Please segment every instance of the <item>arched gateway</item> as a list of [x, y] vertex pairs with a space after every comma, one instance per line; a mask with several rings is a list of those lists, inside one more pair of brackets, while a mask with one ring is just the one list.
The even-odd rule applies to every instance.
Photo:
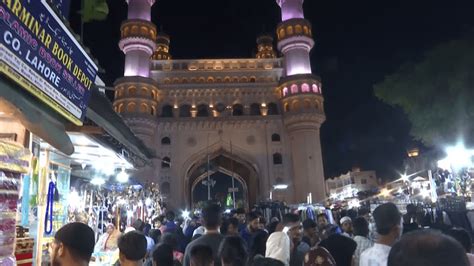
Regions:
[[[211, 152], [208, 157], [207, 153], [202, 153], [194, 161], [186, 171], [184, 186], [187, 207], [195, 207], [199, 202], [208, 200], [208, 193], [209, 193], [212, 200], [217, 200], [225, 204], [228, 196], [233, 195], [232, 190], [232, 178], [234, 178], [234, 187], [236, 203], [242, 207], [246, 208], [256, 203], [259, 184], [258, 172], [253, 165], [236, 154], [232, 154], [223, 148], [220, 148]], [[209, 191], [208, 190], [208, 175], [212, 182]]]

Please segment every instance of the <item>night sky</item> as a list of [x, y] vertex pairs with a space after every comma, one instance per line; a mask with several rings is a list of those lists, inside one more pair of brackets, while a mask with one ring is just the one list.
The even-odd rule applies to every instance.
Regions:
[[[400, 0], [392, 1], [370, 0], [355, 1], [319, 0], [306, 0], [304, 4], [305, 15], [312, 23], [316, 44], [311, 53], [313, 72], [322, 77], [327, 119], [321, 130], [325, 173], [326, 177], [332, 177], [348, 171], [354, 166], [369, 170], [376, 170], [379, 177], [394, 178], [397, 171], [401, 171], [407, 148], [412, 147], [414, 143], [409, 133], [410, 126], [402, 110], [388, 106], [374, 97], [372, 86], [406, 62], [420, 60], [426, 50], [441, 42], [461, 38], [467, 33], [474, 31], [474, 1], [470, 0]], [[267, 32], [272, 33], [280, 19], [280, 9], [274, 0], [202, 0], [198, 1], [182, 0], [158, 0], [153, 7], [152, 21], [171, 37], [171, 53], [174, 59], [197, 58], [224, 58], [253, 57], [256, 48], [255, 39], [259, 34]], [[126, 4], [124, 0], [109, 0], [109, 15], [106, 21], [85, 24], [84, 41], [105, 72], [100, 75], [110, 87], [123, 73], [124, 56], [118, 47], [120, 23], [126, 18]], [[71, 12], [71, 25], [78, 33], [80, 28], [77, 10], [79, 0]]]

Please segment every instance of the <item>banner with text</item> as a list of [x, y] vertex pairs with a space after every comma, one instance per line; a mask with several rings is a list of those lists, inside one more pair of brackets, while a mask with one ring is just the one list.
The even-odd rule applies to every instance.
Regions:
[[6, 75], [75, 124], [80, 126], [85, 116], [91, 87], [93, 86], [97, 73], [98, 68], [74, 37], [61, 20], [44, 0], [31, 1], [27, 0], [9, 0], [0, 2], [0, 72]]

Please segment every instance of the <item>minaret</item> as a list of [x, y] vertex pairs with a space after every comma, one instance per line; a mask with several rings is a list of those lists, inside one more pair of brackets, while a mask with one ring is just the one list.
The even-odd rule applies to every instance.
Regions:
[[152, 59], [155, 60], [170, 60], [171, 56], [169, 52], [170, 38], [167, 34], [163, 32], [159, 32], [157, 36], [156, 43], [156, 49], [153, 54]]
[[310, 21], [304, 19], [303, 8], [303, 0], [276, 0], [281, 8], [282, 22], [277, 26], [278, 48], [284, 55], [285, 75], [280, 81], [278, 87], [284, 112], [283, 119], [290, 140], [293, 175], [292, 185], [294, 189], [295, 202], [306, 202], [310, 195], [314, 203], [326, 198], [320, 138], [320, 126], [325, 120], [320, 78], [312, 74], [311, 69], [309, 53], [314, 45], [312, 37]]
[[153, 79], [149, 78], [150, 72], [150, 60], [156, 48], [157, 32], [156, 27], [151, 21], [151, 7], [156, 0], [127, 0], [128, 6], [128, 19], [121, 24], [121, 39], [118, 45], [125, 55], [125, 61], [124, 76], [115, 82], [115, 96], [114, 105], [115, 111], [122, 115], [129, 124], [134, 132], [147, 143], [153, 133], [150, 123], [157, 114], [157, 109], [159, 94], [157, 84]]
[[267, 59], [276, 58], [276, 53], [273, 46], [273, 38], [269, 35], [262, 35], [257, 38], [257, 51], [256, 58], [263, 59]]

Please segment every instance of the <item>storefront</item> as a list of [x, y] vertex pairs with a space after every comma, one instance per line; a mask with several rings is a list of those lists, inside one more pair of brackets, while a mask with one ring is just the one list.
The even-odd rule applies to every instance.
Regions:
[[70, 221], [68, 212], [71, 194], [71, 181], [77, 174], [79, 165], [87, 177], [87, 170], [97, 169], [91, 165], [110, 165], [113, 171], [129, 172], [136, 165], [150, 164], [151, 155], [143, 144], [130, 130], [115, 112], [107, 98], [94, 85], [104, 85], [97, 75], [97, 66], [67, 27], [44, 0], [32, 1], [15, 1], [15, 8], [8, 2], [0, 2], [0, 198], [2, 209], [0, 227], [0, 265], [40, 265], [47, 260], [47, 244], [61, 226]]

